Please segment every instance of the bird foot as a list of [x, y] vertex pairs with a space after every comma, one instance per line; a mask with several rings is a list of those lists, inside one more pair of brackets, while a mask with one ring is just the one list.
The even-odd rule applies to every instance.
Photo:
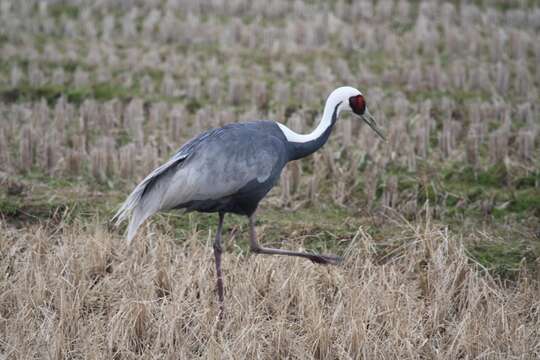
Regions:
[[328, 265], [326, 264], [336, 265], [342, 262], [343, 258], [338, 256], [332, 255], [318, 255], [312, 254], [314, 255], [310, 255], [309, 259], [313, 262], [319, 264]]

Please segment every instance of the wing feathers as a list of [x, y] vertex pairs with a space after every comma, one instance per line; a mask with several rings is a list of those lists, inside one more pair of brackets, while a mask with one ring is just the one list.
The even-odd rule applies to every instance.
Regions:
[[268, 131], [266, 122], [233, 124], [203, 133], [186, 144], [167, 162], [150, 173], [131, 193], [113, 218], [117, 224], [129, 218], [127, 239], [130, 243], [138, 228], [148, 217], [161, 210], [170, 210], [193, 201], [215, 201], [232, 195], [254, 180], [263, 183], [269, 179], [275, 167], [286, 159], [282, 152], [282, 144], [280, 139], [265, 135], [264, 131]]
[[159, 210], [161, 201], [160, 197], [151, 195], [157, 195], [154, 189], [161, 188], [159, 182], [163, 180], [163, 176], [169, 171], [173, 169], [187, 158], [186, 154], [179, 153], [167, 162], [154, 170], [140, 183], [135, 188], [122, 205], [112, 219], [118, 225], [129, 217], [130, 220], [127, 239], [129, 244], [134, 236], [139, 226], [150, 216]]
[[154, 170], [138, 184], [119, 209], [112, 219], [118, 225], [125, 220], [129, 218], [129, 222], [127, 239], [130, 244], [139, 226], [151, 215], [160, 210], [161, 206], [162, 198], [168, 184], [168, 178], [167, 174], [194, 153], [197, 146], [209, 137], [222, 131], [222, 129], [215, 129], [203, 133], [183, 145], [171, 159]]

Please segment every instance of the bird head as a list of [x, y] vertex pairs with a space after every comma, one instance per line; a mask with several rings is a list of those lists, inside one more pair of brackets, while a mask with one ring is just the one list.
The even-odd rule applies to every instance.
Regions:
[[361, 92], [353, 87], [345, 86], [337, 89], [331, 94], [329, 98], [334, 98], [339, 104], [339, 111], [350, 111], [358, 116], [366, 123], [384, 140], [386, 140], [375, 120], [375, 119], [368, 110], [365, 98]]

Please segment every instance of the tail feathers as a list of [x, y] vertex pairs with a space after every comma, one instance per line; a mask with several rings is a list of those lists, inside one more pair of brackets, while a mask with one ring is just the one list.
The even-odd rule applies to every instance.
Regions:
[[157, 211], [148, 211], [143, 211], [141, 207], [137, 207], [133, 213], [130, 220], [128, 227], [127, 238], [128, 245], [130, 244], [135, 236], [138, 229], [145, 220]]
[[115, 225], [118, 226], [131, 215], [132, 211], [136, 208], [140, 200], [144, 189], [139, 189], [139, 185], [135, 189], [128, 197], [116, 213], [111, 220], [115, 221]]
[[169, 170], [174, 168], [175, 165], [184, 160], [186, 156], [182, 154], [177, 154], [166, 163], [152, 171], [133, 191], [128, 197], [117, 212], [112, 219], [117, 226], [125, 220], [129, 218], [127, 240], [130, 244], [135, 235], [137, 230], [146, 219], [161, 209], [162, 196], [167, 186], [169, 176], [164, 176]]
[[130, 195], [112, 219], [117, 226], [125, 220], [129, 219], [128, 231], [127, 232], [127, 240], [129, 245], [131, 243], [140, 225], [149, 217], [160, 210], [160, 198], [159, 194], [151, 194], [155, 196], [148, 200], [146, 193], [143, 197], [144, 188], [140, 189], [136, 188]]

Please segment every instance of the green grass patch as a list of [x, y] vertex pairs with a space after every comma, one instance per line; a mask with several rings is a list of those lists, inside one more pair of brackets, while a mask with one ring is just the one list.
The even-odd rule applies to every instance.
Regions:
[[531, 267], [534, 265], [535, 260], [538, 256], [538, 252], [523, 243], [516, 241], [501, 242], [495, 243], [483, 243], [473, 246], [468, 249], [472, 258], [491, 272], [507, 279], [515, 279], [521, 267], [523, 261]]
[[63, 2], [59, 2], [55, 4], [49, 4], [47, 8], [49, 15], [53, 17], [58, 18], [64, 16], [74, 19], [79, 16], [80, 7], [79, 6], [67, 4]]
[[5, 217], [12, 217], [17, 215], [21, 208], [21, 205], [19, 201], [18, 202], [16, 198], [6, 197], [8, 196], [4, 196], [0, 197], [0, 216]]
[[515, 192], [513, 197], [508, 208], [511, 212], [529, 212], [540, 218], [540, 188], [530, 188], [532, 189], [521, 190]]
[[44, 99], [50, 104], [54, 104], [61, 96], [65, 96], [68, 102], [79, 105], [85, 100], [91, 98], [100, 101], [107, 101], [113, 99], [125, 100], [136, 95], [136, 92], [124, 88], [113, 84], [105, 83], [98, 83], [88, 87], [72, 88], [56, 85], [31, 86], [26, 83], [15, 88], [10, 88], [0, 89], [0, 98], [5, 102], [9, 103], [27, 101], [36, 101]]
[[469, 166], [463, 166], [455, 165], [444, 171], [444, 181], [459, 183], [469, 186], [471, 185], [475, 186], [492, 187], [503, 188], [510, 184], [510, 175], [505, 165], [503, 164], [498, 164], [483, 170], [476, 170]]

